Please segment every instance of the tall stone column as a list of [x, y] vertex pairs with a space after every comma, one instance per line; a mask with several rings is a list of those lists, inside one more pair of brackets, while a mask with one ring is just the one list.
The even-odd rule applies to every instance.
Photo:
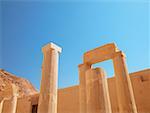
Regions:
[[107, 82], [107, 78], [106, 78], [104, 70], [100, 68], [96, 68], [94, 69], [90, 69], [87, 71], [86, 72], [86, 93], [87, 97], [86, 104], [87, 113], [112, 113], [111, 108], [109, 93], [108, 88]]
[[134, 96], [131, 82], [128, 72], [125, 61], [125, 56], [122, 52], [118, 52], [118, 54], [117, 52], [113, 59], [115, 74], [115, 78], [117, 91], [118, 103], [119, 109], [119, 113], [137, 113], [137, 112]]
[[42, 48], [42, 51], [44, 55], [42, 67], [42, 76], [40, 92], [38, 106], [38, 113], [57, 113], [57, 92], [58, 84], [57, 86], [58, 82], [58, 65], [59, 53], [61, 52], [61, 48], [56, 45], [52, 43], [51, 43], [49, 44], [48, 44]]
[[80, 106], [79, 104], [80, 113], [86, 113], [86, 81], [85, 74], [86, 76], [86, 71], [91, 68], [91, 65], [87, 64], [81, 64], [78, 66], [79, 72], [79, 102]]

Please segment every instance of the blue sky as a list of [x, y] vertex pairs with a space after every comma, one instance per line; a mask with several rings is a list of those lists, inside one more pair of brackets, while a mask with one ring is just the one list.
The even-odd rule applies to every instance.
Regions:
[[[41, 47], [49, 42], [53, 42], [61, 46], [63, 50], [60, 56], [59, 69], [59, 88], [67, 87], [73, 85], [78, 84], [78, 65], [82, 63], [82, 59], [83, 53], [89, 50], [107, 43], [114, 42], [117, 44], [120, 49], [124, 51], [127, 57], [127, 64], [129, 72], [132, 72], [148, 68], [150, 67], [150, 49], [149, 42], [150, 44], [149, 13], [149, 3], [140, 1], [136, 2], [135, 1], [129, 2], [119, 2], [111, 0], [112, 1], [107, 0], [107, 2], [102, 1], [100, 2], [90, 2], [80, 1], [76, 2], [60, 1], [55, 1], [51, 2], [45, 1], [35, 1], [29, 2], [22, 1], [22, 2], [10, 0], [11, 1], [1, 1], [0, 17], [0, 67], [18, 76], [24, 77], [33, 83], [35, 87], [39, 89], [40, 84], [41, 74], [42, 54]], [[105, 62], [94, 65], [96, 67], [103, 67], [107, 72], [109, 77], [113, 75], [113, 69], [111, 60]]]

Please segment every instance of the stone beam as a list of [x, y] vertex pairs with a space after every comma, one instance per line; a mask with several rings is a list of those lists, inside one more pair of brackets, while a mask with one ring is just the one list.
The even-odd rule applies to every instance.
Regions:
[[115, 54], [118, 50], [119, 51], [115, 44], [113, 43], [109, 43], [111, 44], [107, 44], [97, 48], [89, 51], [85, 53], [83, 57], [83, 61], [84, 63], [93, 64], [107, 60], [113, 58], [114, 52]]
[[38, 113], [57, 113], [57, 96], [58, 80], [58, 65], [59, 53], [61, 52], [61, 48], [58, 46], [52, 43], [48, 44], [42, 48], [43, 55], [44, 55], [43, 59], [42, 70], [42, 77], [40, 91], [38, 106]]

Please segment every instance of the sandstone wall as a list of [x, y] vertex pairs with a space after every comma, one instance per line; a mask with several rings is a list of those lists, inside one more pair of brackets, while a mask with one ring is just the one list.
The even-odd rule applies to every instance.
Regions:
[[132, 77], [131, 78], [133, 86], [133, 88], [135, 95], [135, 99], [137, 104], [138, 112], [141, 113], [150, 113], [150, 68], [149, 70], [143, 71], [138, 72], [134, 73], [131, 74]]
[[59, 89], [58, 94], [58, 113], [79, 113], [79, 86], [75, 86], [71, 87], [63, 89]]
[[[138, 113], [150, 113], [150, 69], [146, 69], [148, 70], [145, 70], [133, 73], [130, 74], [131, 79], [133, 86], [133, 88], [135, 96], [136, 106], [137, 104]], [[58, 113], [79, 113], [79, 86], [73, 86], [73, 87], [61, 89], [59, 89], [58, 94]], [[115, 79], [114, 77], [112, 78], [108, 78], [108, 84], [110, 95], [110, 97], [112, 108], [113, 113], [116, 113], [118, 110], [117, 100], [116, 89]]]

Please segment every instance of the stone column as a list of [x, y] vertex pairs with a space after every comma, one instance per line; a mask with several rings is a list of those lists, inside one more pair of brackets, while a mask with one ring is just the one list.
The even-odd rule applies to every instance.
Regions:
[[12, 98], [4, 98], [3, 102], [2, 113], [12, 113], [12, 106], [13, 102], [12, 104]]
[[79, 105], [80, 113], [86, 113], [86, 82], [85, 75], [87, 70], [91, 68], [91, 65], [87, 64], [81, 64], [78, 66], [79, 72]]
[[42, 76], [40, 92], [38, 106], [38, 113], [57, 113], [57, 92], [58, 84], [57, 86], [58, 82], [58, 65], [59, 53], [61, 52], [61, 48], [56, 45], [52, 43], [51, 43], [49, 44], [48, 44], [42, 48], [43, 53], [44, 55], [42, 67]]
[[2, 97], [0, 100], [0, 113], [2, 113], [3, 103], [4, 101]]
[[17, 96], [14, 96], [13, 98], [13, 102], [12, 113], [16, 113], [17, 105]]
[[101, 68], [96, 68], [97, 73], [99, 78], [99, 84], [102, 89], [100, 92], [103, 93], [104, 103], [105, 107], [104, 108], [104, 112], [102, 113], [112, 113], [112, 111], [110, 97], [108, 86], [108, 83], [105, 71]]
[[109, 93], [108, 88], [107, 82], [107, 78], [105, 76], [104, 70], [100, 68], [96, 68], [94, 69], [90, 69], [87, 71], [86, 72], [86, 92], [87, 98], [86, 103], [87, 113], [112, 113], [111, 108]]
[[119, 113], [137, 113], [136, 105], [135, 103], [133, 91], [130, 78], [128, 72], [125, 61], [125, 55], [121, 52], [117, 52], [113, 59], [114, 66], [115, 76], [115, 77], [117, 92], [118, 101]]
[[18, 94], [18, 87], [14, 84], [12, 84], [13, 93], [12, 102], [12, 112], [10, 113], [16, 113], [17, 106]]
[[18, 98], [17, 100], [18, 96], [18, 87], [16, 85], [12, 84], [11, 87], [12, 87], [11, 91], [13, 91], [9, 93], [13, 93], [12, 94], [10, 98], [4, 98], [3, 102], [2, 113], [16, 113], [17, 106], [17, 102]]

